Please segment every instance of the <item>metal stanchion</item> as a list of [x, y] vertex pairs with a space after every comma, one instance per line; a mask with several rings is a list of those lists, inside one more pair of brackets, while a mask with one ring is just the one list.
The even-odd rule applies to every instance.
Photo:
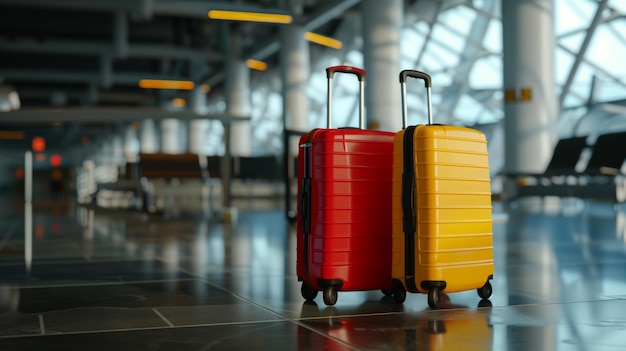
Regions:
[[32, 245], [33, 247], [32, 238], [32, 225], [33, 221], [32, 216], [32, 199], [33, 177], [33, 157], [31, 151], [27, 151], [25, 154], [25, 170], [24, 174], [25, 186], [25, 233], [24, 231], [25, 245], [24, 250], [25, 265], [27, 272], [31, 272], [32, 260]]

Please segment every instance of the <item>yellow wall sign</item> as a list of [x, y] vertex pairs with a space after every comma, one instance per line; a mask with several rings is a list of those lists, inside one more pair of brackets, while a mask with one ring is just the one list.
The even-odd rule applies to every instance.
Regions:
[[516, 101], [516, 93], [515, 89], [505, 89], [505, 91], [504, 98], [507, 103]]
[[530, 101], [532, 98], [532, 92], [530, 88], [522, 88], [520, 94], [520, 100], [523, 101]]
[[525, 87], [526, 88], [522, 88], [521, 87], [520, 92], [518, 97], [517, 90], [513, 88], [509, 88], [505, 89], [504, 94], [504, 99], [505, 103], [510, 103], [518, 101], [526, 102], [532, 100], [532, 92], [531, 88]]

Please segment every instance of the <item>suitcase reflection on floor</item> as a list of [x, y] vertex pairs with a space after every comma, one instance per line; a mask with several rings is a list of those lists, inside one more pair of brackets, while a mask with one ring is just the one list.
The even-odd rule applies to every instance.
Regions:
[[[443, 318], [429, 318], [421, 321], [420, 325], [416, 329], [408, 328], [405, 329], [405, 350], [489, 350], [493, 349], [493, 328], [489, 321], [489, 309], [468, 310], [461, 313], [446, 314]], [[443, 300], [446, 295], [442, 295]], [[488, 301], [483, 299], [481, 302]]]
[[[356, 307], [346, 308], [332, 306], [321, 308], [314, 302], [308, 301], [303, 304], [301, 323], [321, 333], [320, 340], [325, 335], [364, 349], [440, 350], [491, 350], [493, 343], [493, 329], [490, 322], [491, 308], [473, 308], [453, 303], [448, 295], [442, 293], [440, 309], [436, 310], [427, 309], [418, 313], [395, 314], [387, 316], [377, 313], [375, 317], [365, 313], [355, 316], [358, 312], [367, 310], [367, 303]], [[308, 333], [300, 336], [298, 344], [303, 348], [308, 347], [314, 334]], [[482, 300], [478, 307], [491, 307], [489, 300]], [[340, 349], [344, 345], [336, 344], [333, 349]], [[396, 306], [402, 309], [402, 304]]]

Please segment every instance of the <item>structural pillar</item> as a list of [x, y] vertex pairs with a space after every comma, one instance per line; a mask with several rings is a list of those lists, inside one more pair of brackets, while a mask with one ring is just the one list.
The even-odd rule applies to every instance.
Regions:
[[[283, 107], [283, 118], [285, 129], [292, 131], [297, 131], [304, 132], [308, 130], [308, 99], [306, 93], [306, 89], [310, 72], [310, 58], [309, 45], [304, 38], [304, 28], [298, 24], [282, 27], [281, 71], [282, 81]], [[290, 153], [296, 155], [298, 148], [297, 143], [290, 143], [289, 149]]]
[[283, 174], [285, 178], [285, 202], [286, 210], [290, 219], [295, 219], [295, 209], [292, 209], [291, 179], [295, 177], [294, 170], [295, 157], [298, 153], [298, 147], [299, 134], [308, 131], [308, 111], [309, 107], [306, 89], [310, 72], [310, 59], [309, 44], [304, 38], [304, 28], [299, 24], [282, 27], [281, 56], [280, 60], [282, 81], [284, 140], [283, 167]]
[[[240, 116], [249, 116], [250, 112], [250, 90], [249, 86], [250, 76], [249, 70], [245, 63], [238, 59], [229, 61], [227, 72], [226, 88], [227, 112], [228, 114]], [[231, 154], [234, 156], [249, 156], [251, 153], [251, 134], [250, 121], [233, 123], [230, 127], [230, 142]]]
[[173, 118], [166, 118], [161, 121], [162, 143], [162, 152], [165, 153], [178, 154], [183, 153], [186, 151], [184, 142], [186, 138], [185, 130], [184, 132], [183, 127], [183, 123], [181, 120]]
[[[506, 173], [532, 172], [531, 173], [543, 172], [550, 159], [556, 138], [556, 126], [558, 115], [558, 102], [555, 89], [554, 57], [555, 53], [554, 0], [526, 0], [506, 1], [502, 0], [503, 56], [503, 68], [505, 146], [505, 161], [504, 168]], [[505, 192], [511, 192], [515, 187], [511, 184], [505, 184]]]
[[110, 156], [114, 163], [119, 165], [124, 164], [125, 160], [124, 149], [124, 140], [123, 135], [118, 133], [111, 137], [111, 154]]
[[[195, 119], [188, 122], [189, 147], [189, 152], [199, 154], [206, 154], [205, 143], [209, 127], [209, 120], [205, 119]], [[208, 109], [207, 104], [206, 94], [202, 88], [196, 87], [191, 93], [191, 105], [190, 107], [193, 112], [200, 114], [206, 114]]]
[[367, 72], [365, 87], [366, 121], [369, 128], [396, 132], [401, 129], [402, 123], [401, 97], [398, 77], [401, 69], [400, 64], [400, 39], [403, 20], [404, 4], [403, 0], [363, 0], [361, 6], [363, 17], [362, 31], [364, 46], [364, 65]]
[[140, 137], [140, 153], [155, 153], [159, 151], [159, 131], [154, 119], [146, 119], [141, 122]]
[[138, 124], [132, 124], [125, 127], [124, 134], [124, 154], [126, 162], [134, 163], [138, 161], [140, 149], [140, 140], [138, 132]]
[[[230, 199], [231, 160], [229, 156], [249, 156], [251, 153], [251, 144], [252, 135], [249, 121], [224, 124], [224, 139], [225, 155], [222, 159], [222, 203], [225, 220], [233, 220], [236, 215], [236, 210], [231, 208]], [[230, 54], [230, 59], [227, 66], [226, 93], [227, 113], [231, 115], [240, 116], [249, 116], [250, 112], [250, 91], [249, 87], [250, 75], [249, 70], [245, 63], [239, 58], [238, 37], [237, 33], [231, 33]]]

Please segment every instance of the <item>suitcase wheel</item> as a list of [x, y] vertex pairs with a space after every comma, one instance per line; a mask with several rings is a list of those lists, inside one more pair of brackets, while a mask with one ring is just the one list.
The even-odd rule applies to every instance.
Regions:
[[324, 287], [323, 294], [323, 299], [325, 304], [328, 305], [334, 305], [336, 302], [338, 297], [337, 288], [332, 285], [328, 285]]
[[477, 290], [478, 295], [483, 299], [488, 299], [491, 297], [492, 293], [492, 287], [489, 281], [487, 281], [484, 286], [478, 289]]
[[381, 292], [386, 296], [390, 296], [394, 294], [392, 293], [394, 293], [392, 289], [382, 289]]
[[432, 287], [428, 292], [428, 305], [432, 308], [439, 308], [441, 300], [440, 298], [441, 296], [441, 292], [439, 287]]
[[405, 288], [401, 285], [398, 287], [394, 288], [393, 293], [394, 297], [394, 301], [399, 304], [403, 304], [406, 298], [406, 292]]
[[318, 291], [313, 289], [305, 283], [303, 281], [301, 288], [301, 292], [302, 296], [305, 300], [310, 301], [316, 298]]

